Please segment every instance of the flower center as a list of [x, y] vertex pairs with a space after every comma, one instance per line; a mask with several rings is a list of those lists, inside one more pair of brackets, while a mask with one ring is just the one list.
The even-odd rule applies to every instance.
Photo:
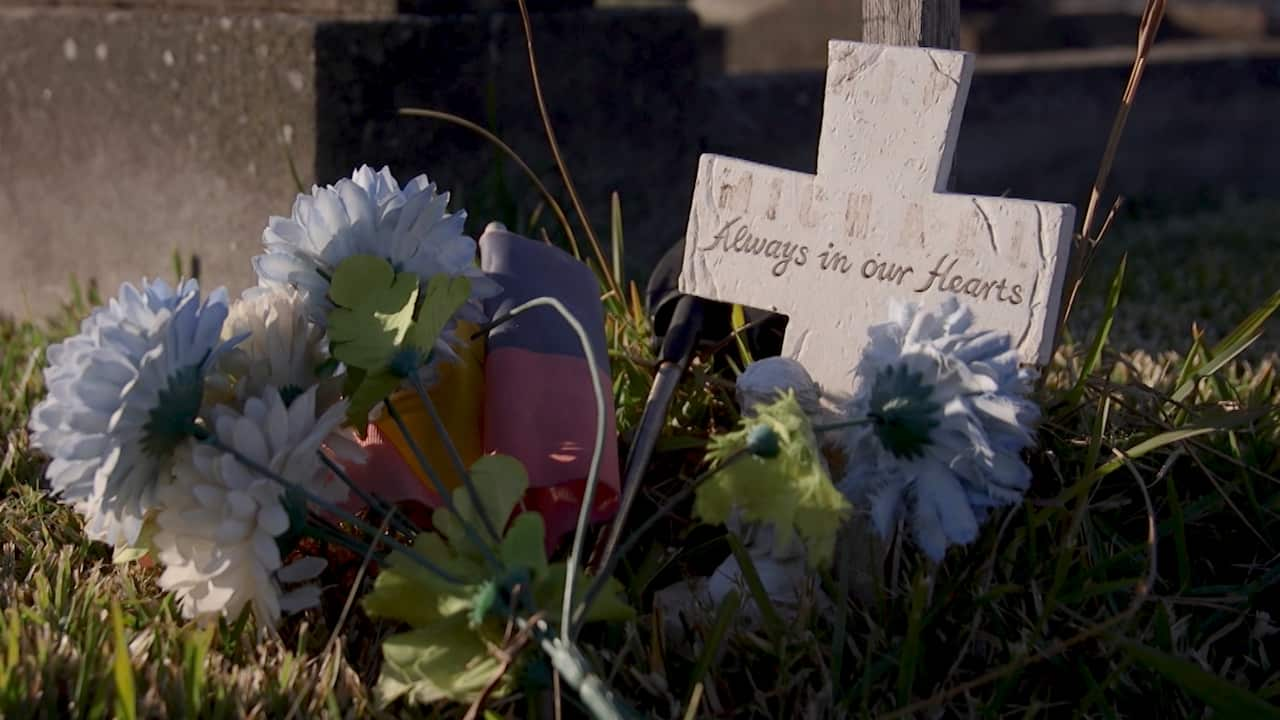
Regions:
[[163, 458], [169, 456], [181, 442], [193, 434], [202, 401], [204, 388], [204, 363], [177, 370], [170, 378], [167, 385], [159, 392], [156, 405], [151, 410], [144, 428], [142, 443], [145, 452], [155, 458]]
[[922, 456], [926, 447], [932, 443], [930, 432], [939, 425], [941, 406], [932, 399], [933, 385], [923, 382], [923, 373], [910, 371], [905, 364], [890, 366], [877, 372], [871, 391], [868, 416], [873, 422], [874, 431], [884, 448], [898, 458], [911, 459]]
[[306, 391], [304, 389], [295, 384], [289, 384], [280, 389], [279, 393], [283, 402], [286, 407], [290, 407], [294, 401]]

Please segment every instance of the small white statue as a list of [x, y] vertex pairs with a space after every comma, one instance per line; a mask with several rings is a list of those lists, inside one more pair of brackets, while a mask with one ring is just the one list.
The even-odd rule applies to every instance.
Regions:
[[[777, 543], [771, 526], [742, 522], [735, 514], [727, 524], [729, 530], [740, 537], [760, 578], [764, 590], [784, 620], [792, 619], [810, 593], [817, 602], [826, 602], [807, 566], [804, 545], [798, 542]], [[792, 358], [774, 357], [751, 363], [737, 380], [736, 394], [743, 414], [749, 416], [758, 405], [775, 401], [781, 393], [792, 390], [801, 406], [813, 421], [822, 415], [820, 390], [803, 366]], [[705, 609], [717, 609], [731, 590], [737, 590], [744, 600], [743, 617], [749, 624], [759, 623], [760, 612], [747, 588], [742, 569], [735, 556], [731, 555], [707, 579], [678, 583], [659, 592], [656, 599], [673, 631], [679, 632], [679, 612], [693, 609], [696, 604]]]

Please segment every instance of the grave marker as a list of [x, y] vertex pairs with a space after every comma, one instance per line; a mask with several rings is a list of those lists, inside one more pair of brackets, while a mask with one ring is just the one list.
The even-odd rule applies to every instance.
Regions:
[[688, 228], [680, 288], [683, 293], [780, 312], [790, 316], [782, 353], [803, 363], [830, 400], [852, 394], [852, 370], [868, 341], [867, 328], [888, 319], [889, 299], [936, 305], [955, 295], [973, 309], [977, 325], [1011, 332], [1025, 362], [1043, 363], [1051, 350], [1075, 210], [1069, 205], [944, 193], [974, 62], [967, 53], [832, 41], [816, 176], [714, 155], [702, 156]]

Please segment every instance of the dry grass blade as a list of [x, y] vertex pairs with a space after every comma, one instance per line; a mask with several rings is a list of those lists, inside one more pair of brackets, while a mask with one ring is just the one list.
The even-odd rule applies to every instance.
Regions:
[[519, 167], [535, 186], [560, 223], [572, 248], [577, 254], [577, 240], [570, 223], [562, 208], [537, 175], [516, 151], [487, 129], [471, 121], [451, 113], [419, 108], [400, 108], [399, 113], [406, 116], [423, 117], [441, 120], [452, 123], [479, 134], [509, 157]]
[[1149, 55], [1166, 10], [1167, 0], [1148, 0], [1139, 24], [1137, 52], [1123, 96], [1121, 104], [1116, 116], [1092, 190], [1089, 203], [1080, 234], [1088, 241], [1103, 192], [1106, 186], [1128, 118], [1134, 103], [1137, 91], [1145, 71]]
[[[336, 656], [337, 646], [341, 631], [354, 604], [368, 567], [371, 563], [376, 543], [371, 542], [363, 558], [337, 622], [332, 630], [329, 640], [326, 644], [326, 650], [321, 657], [326, 667], [330, 659]], [[299, 693], [292, 704], [285, 720], [291, 720], [298, 712], [309, 693]], [[384, 516], [378, 530], [379, 534], [385, 533], [394, 514], [394, 510]], [[322, 666], [321, 678], [328, 678]], [[334, 679], [330, 678], [325, 682], [332, 683]], [[315, 687], [314, 691], [319, 691], [320, 687]]]
[[606, 279], [609, 290], [617, 297], [624, 297], [616, 281], [608, 271], [610, 264], [606, 258], [599, 240], [588, 218], [560, 149], [549, 114], [542, 89], [533, 42], [532, 26], [526, 0], [518, 0], [525, 32], [533, 89], [550, 148], [572, 203], [595, 254], [601, 273]]
[[[1148, 58], [1166, 10], [1168, 0], [1148, 0], [1139, 24], [1136, 56], [1100, 164], [1099, 169], [1091, 190], [1090, 198], [1078, 239], [1079, 245], [1071, 274], [1066, 285], [1069, 289], [1067, 301], [1064, 305], [1060, 326], [1064, 327], [1090, 259], [1102, 233], [1095, 236], [1091, 232], [1116, 156], [1140, 84], [1146, 68]], [[1119, 205], [1113, 205], [1111, 216]]]

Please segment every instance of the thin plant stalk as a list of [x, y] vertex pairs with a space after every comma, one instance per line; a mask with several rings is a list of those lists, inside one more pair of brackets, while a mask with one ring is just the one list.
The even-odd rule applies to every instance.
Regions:
[[814, 425], [812, 428], [815, 435], [819, 435], [830, 432], [866, 425], [874, 422], [874, 418], [862, 418], [857, 420], [841, 421], [826, 424]]
[[469, 539], [478, 549], [492, 569], [497, 571], [502, 569], [502, 564], [494, 554], [490, 545], [481, 538], [472, 525], [463, 518], [458, 511], [452, 495], [432, 466], [419, 446], [412, 438], [408, 427], [389, 396], [384, 401], [388, 413], [407, 442], [418, 463], [430, 480], [446, 510], [453, 514]]
[[626, 720], [634, 715], [613, 694], [603, 679], [591, 670], [589, 663], [574, 644], [554, 635], [543, 620], [528, 621], [517, 617], [516, 622], [521, 631], [530, 631], [538, 641], [539, 645], [560, 678], [573, 689], [596, 720]]
[[672, 513], [712, 476], [747, 457], [753, 455], [749, 449], [743, 448], [730, 455], [720, 464], [707, 470], [670, 498], [657, 510], [646, 519], [611, 556], [595, 577], [585, 593], [574, 614], [574, 623], [581, 623], [588, 609], [603, 590], [619, 563], [649, 531], [661, 520]]
[[599, 365], [584, 326], [558, 299], [544, 296], [531, 299], [481, 327], [473, 337], [478, 337], [514, 319], [523, 313], [538, 307], [550, 307], [560, 314], [577, 336], [587, 361], [596, 405], [595, 439], [584, 494], [568, 563], [561, 612], [561, 640], [567, 643], [571, 641], [571, 622], [573, 606], [573, 590], [585, 540], [586, 531], [599, 480], [599, 471], [605, 439], [605, 423], [606, 405]]
[[560, 149], [545, 100], [541, 85], [533, 42], [532, 26], [526, 0], [518, 0], [525, 32], [533, 88], [537, 104], [546, 133], [549, 146], [575, 211], [587, 235], [600, 267], [600, 274], [606, 278], [608, 287], [616, 297], [623, 299], [624, 295], [616, 281], [608, 271], [610, 264], [605, 257], [602, 246], [588, 218]]
[[400, 108], [399, 114], [437, 119], [455, 124], [479, 134], [513, 160], [535, 186], [544, 199], [547, 206], [552, 210], [566, 235], [571, 247], [577, 249], [577, 240], [570, 223], [563, 209], [537, 175], [515, 151], [493, 133], [476, 123], [451, 113], [421, 108]]
[[297, 493], [308, 502], [323, 510], [352, 524], [367, 533], [378, 542], [385, 544], [392, 550], [401, 553], [413, 562], [451, 584], [464, 585], [464, 580], [439, 567], [393, 538], [383, 535], [379, 536], [377, 528], [334, 504], [319, 497], [304, 488], [293, 483], [269, 468], [224, 443], [214, 435], [209, 434], [202, 437], [202, 442], [230, 455], [255, 473], [272, 480], [286, 489]]
[[[1080, 230], [1077, 254], [1066, 286], [1068, 290], [1059, 321], [1059, 328], [1064, 327], [1070, 315], [1087, 267], [1102, 235], [1092, 236], [1092, 229], [1101, 206], [1101, 199], [1110, 176], [1122, 137], [1142, 79], [1150, 53], [1166, 11], [1167, 0], [1147, 0], [1139, 25], [1136, 55], [1130, 73], [1091, 192], [1090, 198]], [[1110, 224], [1109, 219], [1104, 229]]]
[[[341, 656], [336, 652], [341, 631], [355, 602], [367, 570], [375, 554], [375, 544], [370, 544], [364, 553], [358, 570], [338, 619], [331, 632], [326, 648], [321, 673], [324, 678], [325, 692], [331, 691], [334, 677], [330, 677], [326, 671], [332, 658], [340, 658], [336, 662], [341, 662]], [[308, 692], [299, 693], [284, 720], [293, 720], [306, 697], [315, 694], [315, 688]], [[384, 534], [393, 515], [384, 515], [378, 535]]]
[[537, 297], [512, 309], [504, 319], [509, 320], [536, 307], [549, 307], [555, 310], [573, 330], [579, 340], [588, 365], [596, 407], [595, 438], [583, 497], [567, 567], [561, 612], [561, 641], [567, 643], [572, 640], [571, 623], [573, 605], [573, 593], [591, 512], [599, 482], [599, 472], [605, 440], [605, 428], [606, 402], [598, 363], [588, 335], [582, 323], [557, 299], [550, 297]]
[[317, 515], [313, 515], [302, 530], [303, 534], [318, 540], [337, 545], [355, 554], [362, 555], [377, 546], [376, 540], [369, 544], [363, 544], [325, 521]]
[[[461, 480], [469, 498], [481, 519], [481, 523], [494, 542], [500, 542], [501, 536], [491, 520], [472, 478], [438, 412], [419, 376], [415, 373], [410, 376], [411, 383], [420, 400], [426, 409], [436, 432], [443, 442], [455, 471]], [[413, 440], [406, 437], [407, 442], [414, 444]]]
[[419, 530], [411, 525], [401, 517], [394, 506], [377, 497], [370, 494], [355, 483], [340, 465], [322, 451], [316, 452], [328, 469], [336, 476], [369, 507], [375, 510], [388, 519], [394, 529], [407, 534], [416, 534]]

